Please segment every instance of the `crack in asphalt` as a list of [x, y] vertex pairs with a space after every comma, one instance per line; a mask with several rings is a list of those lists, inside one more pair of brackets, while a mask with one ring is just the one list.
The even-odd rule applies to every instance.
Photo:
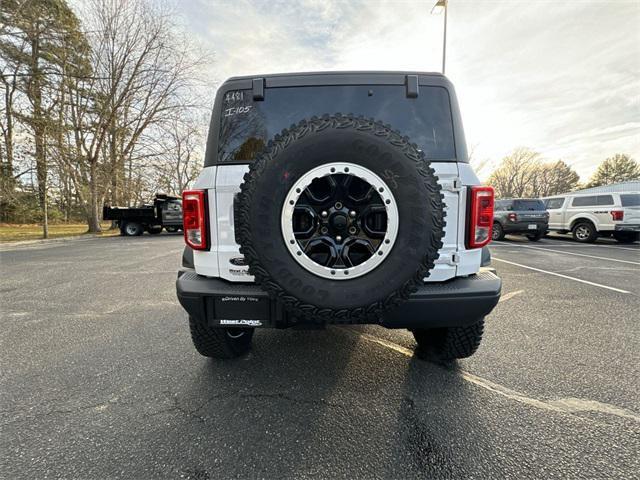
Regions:
[[174, 404], [170, 407], [144, 415], [150, 417], [165, 414], [170, 414], [179, 413], [205, 424], [206, 418], [199, 414], [210, 402], [222, 398], [226, 400], [236, 398], [240, 399], [263, 400], [281, 400], [298, 404], [307, 405], [336, 407], [343, 408], [346, 406], [341, 403], [331, 402], [325, 399], [308, 399], [298, 398], [282, 393], [249, 393], [233, 392], [222, 394], [218, 394], [209, 397], [196, 408], [189, 409], [180, 404], [176, 394], [171, 392], [166, 391], [164, 392]]
[[[107, 410], [112, 405], [135, 405], [134, 403], [120, 402], [117, 396], [105, 402], [101, 402], [77, 407], [69, 409], [51, 409], [45, 412], [37, 413], [20, 418], [14, 418], [2, 423], [1, 426], [6, 426], [18, 422], [26, 421], [58, 415], [66, 415], [78, 413], [84, 411], [93, 409], [97, 412], [102, 412]], [[30, 407], [11, 410], [6, 410], [0, 411], [0, 414], [5, 415], [16, 415], [33, 409]]]

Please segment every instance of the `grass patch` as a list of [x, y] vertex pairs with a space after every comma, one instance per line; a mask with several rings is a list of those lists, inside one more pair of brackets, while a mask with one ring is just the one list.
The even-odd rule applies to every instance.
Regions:
[[[36, 224], [8, 224], [0, 223], [0, 242], [13, 242], [18, 241], [42, 239], [42, 225]], [[49, 224], [49, 238], [56, 238], [81, 235], [86, 234], [88, 228], [85, 223], [63, 223], [59, 224]], [[111, 222], [104, 222], [101, 224], [103, 231], [100, 235], [110, 236], [119, 234], [119, 230], [109, 230]]]

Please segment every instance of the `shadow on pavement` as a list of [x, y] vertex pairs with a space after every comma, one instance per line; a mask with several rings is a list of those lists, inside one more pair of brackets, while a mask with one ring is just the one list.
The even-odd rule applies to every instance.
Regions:
[[[217, 361], [202, 359], [202, 363], [175, 398], [176, 406], [183, 412], [185, 435], [191, 436], [188, 425], [198, 427], [199, 444], [189, 450], [206, 449], [184, 459], [182, 473], [195, 478], [205, 472], [210, 478], [240, 476], [290, 478], [309, 476], [330, 477], [343, 476], [372, 478], [457, 477], [467, 460], [453, 454], [451, 427], [460, 417], [465, 418], [467, 384], [450, 370], [413, 357], [407, 362], [407, 357], [360, 339], [351, 333], [341, 334], [340, 329], [330, 328], [325, 331], [263, 331], [256, 334], [254, 352], [244, 359], [233, 361]], [[207, 457], [206, 451], [210, 452], [212, 462], [192, 461]]]

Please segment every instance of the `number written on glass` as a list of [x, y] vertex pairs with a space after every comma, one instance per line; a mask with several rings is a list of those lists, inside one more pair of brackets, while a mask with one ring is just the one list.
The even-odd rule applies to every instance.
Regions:
[[225, 94], [225, 102], [230, 102], [243, 101], [244, 99], [244, 92], [242, 91], [230, 91]]
[[233, 116], [239, 114], [245, 114], [249, 112], [252, 108], [252, 107], [253, 106], [249, 105], [247, 106], [243, 106], [226, 108], [224, 112], [224, 116], [227, 117]]

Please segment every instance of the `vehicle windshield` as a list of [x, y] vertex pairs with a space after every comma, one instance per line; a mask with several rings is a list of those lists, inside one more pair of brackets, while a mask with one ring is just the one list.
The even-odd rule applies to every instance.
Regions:
[[622, 194], [621, 197], [621, 206], [626, 207], [633, 207], [640, 206], [640, 194]]
[[545, 206], [543, 200], [531, 199], [525, 200], [514, 200], [514, 210], [520, 211], [545, 210]]
[[441, 87], [421, 86], [418, 98], [407, 98], [404, 86], [379, 85], [359, 86], [324, 86], [273, 88], [266, 89], [264, 101], [253, 101], [250, 89], [227, 92], [222, 109], [219, 135], [218, 162], [251, 162], [269, 140], [286, 128], [305, 119], [334, 113], [361, 115], [390, 125], [414, 141], [430, 160], [454, 161], [456, 157], [450, 101], [447, 90]]

